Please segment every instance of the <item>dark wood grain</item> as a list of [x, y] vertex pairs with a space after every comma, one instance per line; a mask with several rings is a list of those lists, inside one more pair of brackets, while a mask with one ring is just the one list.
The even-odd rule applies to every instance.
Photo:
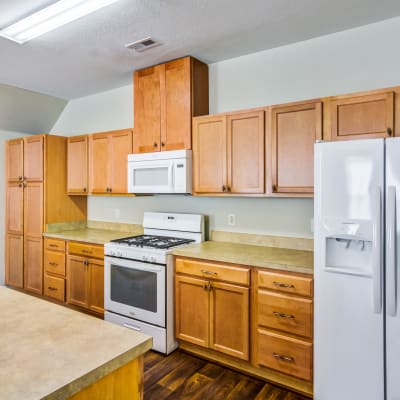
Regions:
[[168, 356], [164, 356], [158, 353], [150, 351], [145, 355], [144, 366], [145, 371], [144, 384], [145, 391], [143, 400], [246, 400], [307, 400], [307, 398], [273, 385], [236, 372], [193, 356], [178, 350]]

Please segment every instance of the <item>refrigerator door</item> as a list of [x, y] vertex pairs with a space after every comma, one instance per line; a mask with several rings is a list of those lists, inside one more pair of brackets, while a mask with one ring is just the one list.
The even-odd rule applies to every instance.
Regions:
[[316, 143], [315, 152], [315, 255], [314, 278], [315, 285], [314, 328], [314, 400], [379, 400], [384, 399], [384, 339], [383, 292], [383, 265], [382, 230], [384, 187], [384, 141], [380, 139], [372, 140]]
[[400, 302], [399, 298], [400, 290], [400, 280], [399, 278], [400, 266], [398, 257], [400, 248], [400, 142], [400, 137], [386, 140], [386, 364], [387, 394], [387, 400], [400, 400], [400, 377], [399, 373], [400, 345]]

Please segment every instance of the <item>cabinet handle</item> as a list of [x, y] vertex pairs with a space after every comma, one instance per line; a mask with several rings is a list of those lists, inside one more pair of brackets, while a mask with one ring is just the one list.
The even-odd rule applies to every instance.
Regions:
[[54, 262], [49, 262], [50, 267], [51, 266], [55, 266], [54, 267], [58, 266], [58, 263]]
[[27, 184], [24, 183], [23, 186], [24, 188], [27, 187]]
[[85, 186], [83, 189], [83, 192], [86, 192], [87, 190], [87, 188]]
[[22, 175], [21, 177], [20, 175], [18, 178], [19, 181], [22, 181], [23, 179]]
[[387, 134], [388, 136], [392, 136], [393, 132], [391, 128], [387, 128]]
[[49, 244], [49, 247], [54, 248], [58, 248], [58, 245], [54, 244]]
[[82, 249], [82, 253], [88, 254], [92, 254], [92, 251], [90, 250]]
[[277, 192], [277, 186], [276, 185], [272, 185], [272, 190], [274, 193]]
[[208, 286], [207, 283], [204, 283], [203, 286], [203, 290], [207, 290]]
[[224, 184], [222, 187], [222, 191], [225, 192], [226, 190], [226, 188]]
[[277, 359], [282, 360], [280, 361], [293, 362], [295, 358], [287, 356], [283, 355], [273, 352], [272, 355], [274, 357]]
[[48, 289], [48, 290], [53, 291], [57, 291], [58, 289], [54, 287], [49, 286]]
[[274, 311], [273, 312], [273, 313], [276, 317], [288, 319], [293, 319], [295, 318], [294, 315], [291, 315], [278, 312]]
[[18, 187], [22, 188], [20, 187], [24, 186], [20, 183], [18, 185]]
[[161, 147], [165, 147], [165, 143], [163, 142], [161, 142]]
[[202, 273], [208, 275], [212, 275], [217, 276], [218, 274], [218, 273], [206, 270], [201, 270]]
[[207, 287], [208, 291], [210, 291], [214, 288], [213, 287], [210, 281], [208, 281], [208, 283]]
[[231, 190], [230, 186], [227, 186], [227, 192], [230, 192]]
[[296, 287], [292, 284], [286, 284], [274, 281], [273, 284], [275, 286], [283, 288], [294, 288]]
[[157, 142], [154, 142], [154, 146], [153, 144], [154, 148], [155, 148], [159, 147], [158, 146]]
[[89, 265], [89, 261], [87, 260], [83, 260], [82, 262], [85, 266]]

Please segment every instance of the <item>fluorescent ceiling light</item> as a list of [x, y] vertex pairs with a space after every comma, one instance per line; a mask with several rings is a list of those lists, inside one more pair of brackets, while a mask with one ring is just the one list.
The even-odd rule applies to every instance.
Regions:
[[60, 0], [55, 3], [19, 21], [0, 31], [0, 35], [8, 39], [16, 42], [20, 44], [44, 34], [55, 29], [113, 3], [119, 0]]

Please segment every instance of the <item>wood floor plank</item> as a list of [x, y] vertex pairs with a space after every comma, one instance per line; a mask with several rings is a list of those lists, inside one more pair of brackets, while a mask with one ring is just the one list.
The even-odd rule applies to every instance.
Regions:
[[177, 350], [168, 357], [154, 352], [149, 352], [145, 355], [144, 366], [145, 371], [144, 378], [144, 400], [310, 400], [305, 397], [257, 379], [245, 375]]

